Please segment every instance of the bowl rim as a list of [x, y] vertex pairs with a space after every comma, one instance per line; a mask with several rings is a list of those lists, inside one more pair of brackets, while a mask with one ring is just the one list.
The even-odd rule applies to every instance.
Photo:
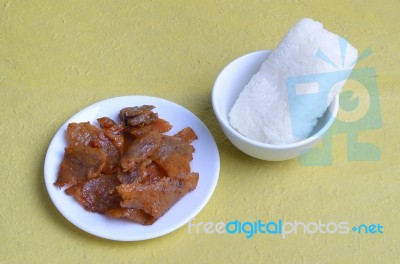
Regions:
[[321, 137], [332, 125], [336, 118], [339, 107], [339, 95], [335, 95], [330, 105], [328, 106], [327, 111], [330, 111], [330, 115], [328, 120], [324, 126], [312, 135], [302, 140], [291, 143], [285, 144], [277, 144], [263, 143], [246, 137], [233, 128], [229, 123], [228, 117], [225, 119], [221, 113], [218, 108], [217, 92], [219, 83], [222, 78], [223, 74], [225, 74], [234, 63], [247, 57], [252, 56], [259, 54], [268, 54], [271, 50], [259, 50], [257, 51], [251, 52], [243, 55], [233, 60], [224, 67], [218, 75], [214, 83], [212, 91], [212, 104], [214, 112], [220, 124], [232, 134], [239, 139], [244, 142], [251, 145], [261, 148], [280, 150], [292, 149], [307, 145], [313, 142]]

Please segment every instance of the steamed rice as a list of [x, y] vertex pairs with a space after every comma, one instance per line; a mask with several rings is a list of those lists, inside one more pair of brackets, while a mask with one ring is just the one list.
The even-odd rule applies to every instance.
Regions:
[[[358, 53], [356, 49], [348, 43], [345, 53], [345, 59], [343, 63], [339, 41], [340, 37], [324, 29], [322, 24], [311, 19], [302, 19], [286, 35], [276, 49], [272, 50], [258, 72], [252, 78], [244, 88], [229, 114], [229, 122], [238, 132], [249, 138], [263, 143], [278, 144], [285, 144], [294, 142], [308, 137], [318, 120], [326, 111], [334, 96], [340, 92], [342, 85], [335, 85], [335, 91], [320, 91], [317, 83], [312, 83], [308, 85], [299, 85], [297, 93], [321, 93], [306, 104], [297, 99], [289, 105], [288, 98], [287, 80], [291, 77], [328, 73], [340, 70], [351, 70], [354, 66]], [[296, 122], [301, 125], [296, 127], [296, 134], [292, 128], [292, 122], [290, 112], [296, 112]], [[317, 52], [322, 52], [331, 60], [331, 64], [316, 56]]]

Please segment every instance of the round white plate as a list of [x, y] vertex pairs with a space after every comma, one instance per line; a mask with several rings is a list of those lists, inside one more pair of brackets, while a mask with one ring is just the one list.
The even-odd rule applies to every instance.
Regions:
[[[171, 232], [183, 226], [202, 210], [213, 194], [219, 177], [220, 163], [218, 150], [212, 135], [199, 118], [185, 108], [167, 100], [148, 96], [125, 96], [105, 100], [94, 104], [82, 110], [69, 119], [57, 132], [50, 144], [45, 159], [44, 170], [46, 187], [53, 203], [63, 216], [76, 226], [85, 231], [96, 236], [112, 240], [127, 241], [135, 241], [149, 239], [161, 236]], [[195, 150], [191, 164], [192, 172], [199, 172], [199, 181], [196, 189], [183, 197], [163, 216], [150, 226], [145, 226], [120, 219], [116, 219], [87, 211], [70, 196], [65, 194], [64, 189], [60, 189], [54, 185], [61, 161], [62, 161], [66, 144], [65, 133], [68, 124], [72, 122], [82, 122], [89, 121], [93, 124], [97, 124], [96, 118], [107, 116], [118, 122], [118, 114], [120, 109], [131, 106], [140, 106], [145, 104], [157, 107], [153, 111], [158, 113], [159, 117], [165, 119], [174, 126], [167, 134], [171, 135], [188, 126], [196, 132], [198, 139], [193, 142]]]

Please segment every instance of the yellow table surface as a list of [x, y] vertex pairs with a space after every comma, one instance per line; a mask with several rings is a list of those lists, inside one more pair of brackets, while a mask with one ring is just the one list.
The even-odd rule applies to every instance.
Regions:
[[[0, 1], [0, 104], [1, 108], [0, 131], [1, 192], [0, 205], [0, 263], [177, 263], [351, 263], [397, 263], [400, 257], [399, 203], [400, 199], [399, 163], [400, 123], [398, 114], [400, 73], [400, 1], [394, 1], [177, 1], [15, 1]], [[202, 230], [189, 233], [187, 225], [163, 237], [139, 242], [118, 242], [94, 237], [77, 228], [66, 220], [53, 205], [45, 189], [43, 166], [48, 145], [58, 128], [72, 115], [90, 104], [112, 97], [138, 94], [160, 97], [176, 102], [193, 112], [208, 126], [218, 145], [221, 161], [220, 178], [214, 194], [208, 204], [196, 217], [192, 223], [240, 221], [263, 221], [348, 222], [349, 226], [361, 224], [381, 224], [384, 233], [305, 234], [301, 231], [283, 238], [279, 235], [258, 234], [249, 239], [243, 234], [208, 234]], [[382, 153], [379, 161], [348, 161], [347, 156], [347, 137], [345, 133], [333, 135], [332, 166], [303, 166], [297, 159], [283, 162], [270, 162], [254, 159], [237, 150], [222, 133], [211, 106], [211, 92], [214, 81], [221, 69], [238, 56], [254, 51], [274, 48], [289, 29], [303, 17], [310, 17], [323, 23], [327, 29], [345, 37], [361, 52], [370, 48], [374, 53], [357, 65], [358, 68], [371, 67], [376, 70], [382, 124], [381, 128], [358, 132], [359, 139], [377, 146]]]

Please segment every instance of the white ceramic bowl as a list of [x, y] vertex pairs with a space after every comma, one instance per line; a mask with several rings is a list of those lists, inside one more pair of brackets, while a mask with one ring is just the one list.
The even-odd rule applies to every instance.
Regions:
[[224, 68], [217, 78], [214, 85], [212, 93], [212, 99], [213, 109], [223, 131], [229, 140], [239, 149], [245, 153], [253, 157], [265, 160], [276, 161], [286, 160], [298, 157], [301, 154], [313, 147], [334, 122], [339, 106], [339, 96], [335, 97], [329, 108], [324, 115], [320, 118], [311, 135], [306, 139], [290, 144], [278, 145], [262, 143], [250, 139], [242, 135], [229, 124], [228, 117], [230, 110], [236, 101], [240, 93], [251, 78], [259, 69], [267, 57], [270, 51], [257, 51], [240, 57], [229, 64]]

